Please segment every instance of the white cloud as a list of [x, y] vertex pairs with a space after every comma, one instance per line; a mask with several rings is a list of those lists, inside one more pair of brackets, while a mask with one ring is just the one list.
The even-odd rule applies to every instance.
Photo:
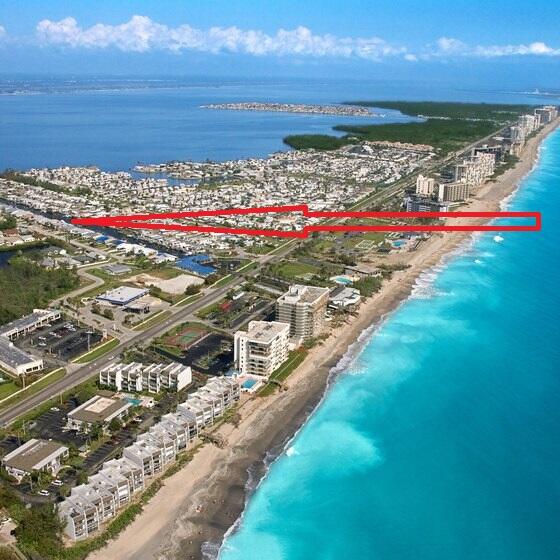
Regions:
[[429, 46], [426, 56], [426, 58], [435, 57], [444, 57], [461, 56], [491, 58], [510, 56], [560, 56], [560, 49], [555, 49], [542, 42], [535, 42], [528, 44], [510, 45], [478, 46], [471, 46], [455, 38], [441, 37], [434, 46]]
[[6, 32], [5, 28], [1, 25], [0, 26], [0, 40], [4, 38], [6, 36]]
[[[396, 45], [378, 37], [364, 38], [340, 37], [330, 34], [316, 35], [308, 27], [300, 26], [292, 30], [280, 29], [273, 34], [268, 34], [260, 30], [244, 30], [237, 27], [212, 27], [208, 29], [197, 29], [187, 24], [171, 27], [156, 22], [145, 16], [135, 15], [127, 22], [117, 25], [99, 23], [83, 29], [72, 16], [56, 21], [46, 19], [39, 22], [36, 28], [37, 37], [40, 45], [57, 45], [75, 48], [99, 49], [114, 48], [127, 52], [145, 52], [153, 50], [165, 50], [178, 53], [185, 51], [195, 51], [211, 53], [237, 53], [258, 56], [271, 55], [275, 56], [359, 58], [374, 61], [392, 57], [414, 62], [418, 60], [447, 59], [459, 57], [492, 58], [520, 56], [560, 56], [560, 50], [538, 41], [527, 44], [482, 46], [468, 44], [458, 39], [445, 36], [415, 52], [402, 45]], [[0, 41], [6, 33], [0, 25]]]
[[145, 16], [134, 15], [128, 22], [118, 25], [97, 24], [85, 29], [80, 27], [74, 18], [68, 17], [59, 21], [41, 20], [36, 29], [40, 45], [60, 45], [72, 47], [99, 48], [115, 47], [123, 51], [144, 52], [156, 49], [162, 49], [177, 52], [192, 50], [214, 53], [227, 52], [255, 55], [271, 55], [280, 56], [291, 55], [321, 57], [357, 57], [370, 60], [379, 60], [386, 57], [406, 56], [408, 51], [405, 47], [393, 45], [380, 38], [343, 38], [328, 34], [315, 36], [309, 28], [300, 26], [292, 30], [279, 29], [275, 34], [270, 35], [258, 30], [243, 30], [236, 27], [214, 27], [204, 30], [194, 28], [187, 24], [172, 28], [158, 23]]

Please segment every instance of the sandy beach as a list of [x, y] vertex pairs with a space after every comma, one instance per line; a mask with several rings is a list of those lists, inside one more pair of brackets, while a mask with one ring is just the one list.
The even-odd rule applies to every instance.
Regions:
[[[239, 518], [245, 504], [247, 480], [253, 488], [265, 471], [265, 458], [277, 455], [321, 400], [332, 370], [365, 329], [380, 322], [408, 298], [420, 274], [437, 263], [470, 237], [469, 233], [455, 233], [433, 234], [428, 241], [421, 243], [416, 251], [402, 255], [402, 261], [410, 265], [406, 270], [394, 273], [391, 279], [385, 282], [381, 291], [363, 303], [357, 315], [348, 319], [345, 325], [333, 330], [327, 341], [311, 350], [306, 360], [286, 381], [286, 389], [268, 397], [249, 399], [240, 408], [241, 420], [238, 426], [223, 424], [218, 431], [227, 439], [228, 445], [222, 449], [210, 444], [204, 445], [181, 471], [166, 479], [163, 487], [144, 508], [143, 513], [114, 540], [89, 557], [93, 560], [132, 559], [139, 560], [214, 557], [224, 534]], [[508, 170], [495, 181], [484, 184], [469, 204], [461, 209], [473, 211], [494, 211], [500, 209], [500, 203], [513, 192], [535, 163], [541, 141], [558, 125], [558, 121], [546, 127], [526, 143], [517, 166]], [[520, 233], [517, 235], [538, 235], [534, 233]], [[207, 554], [202, 552], [203, 544]]]

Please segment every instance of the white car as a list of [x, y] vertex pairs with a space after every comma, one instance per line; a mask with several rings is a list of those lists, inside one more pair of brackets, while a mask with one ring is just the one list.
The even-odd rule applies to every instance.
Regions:
[[38, 492], [38, 495], [45, 496], [49, 496], [50, 494], [50, 492], [46, 490], [42, 490]]
[[52, 485], [59, 487], [63, 485], [63, 482], [61, 480], [57, 479], [56, 479], [52, 481]]

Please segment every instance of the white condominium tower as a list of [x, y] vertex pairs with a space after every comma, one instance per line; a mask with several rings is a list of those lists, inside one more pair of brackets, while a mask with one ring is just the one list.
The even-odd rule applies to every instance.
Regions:
[[289, 324], [272, 321], [250, 321], [247, 332], [243, 331], [237, 331], [234, 336], [234, 356], [235, 366], [239, 373], [268, 377], [288, 358], [290, 329]]
[[432, 196], [436, 190], [436, 184], [435, 179], [430, 177], [426, 177], [421, 174], [417, 177], [416, 188], [416, 194], [426, 196]]
[[276, 320], [290, 324], [290, 336], [300, 340], [305, 340], [318, 335], [323, 329], [329, 296], [329, 289], [319, 287], [299, 285], [292, 285], [288, 292], [278, 298], [276, 304]]

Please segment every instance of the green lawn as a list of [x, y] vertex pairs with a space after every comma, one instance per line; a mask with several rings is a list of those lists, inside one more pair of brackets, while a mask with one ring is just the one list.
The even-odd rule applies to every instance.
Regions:
[[0, 400], [7, 397], [17, 391], [20, 388], [12, 381], [8, 381], [10, 382], [2, 383], [0, 386]]
[[[48, 374], [47, 374], [33, 384], [28, 386], [25, 390], [6, 401], [0, 404], [0, 408], [5, 408], [13, 405], [20, 400], [30, 396], [65, 376], [67, 370], [60, 368]], [[9, 395], [0, 395], [1, 397], [5, 397]], [[20, 390], [17, 386], [15, 390]], [[0, 389], [4, 386], [0, 386]]]
[[307, 274], [316, 274], [319, 272], [319, 268], [309, 264], [295, 261], [290, 261], [278, 265], [274, 265], [272, 268], [275, 274], [291, 279], [295, 279], [300, 276]]

